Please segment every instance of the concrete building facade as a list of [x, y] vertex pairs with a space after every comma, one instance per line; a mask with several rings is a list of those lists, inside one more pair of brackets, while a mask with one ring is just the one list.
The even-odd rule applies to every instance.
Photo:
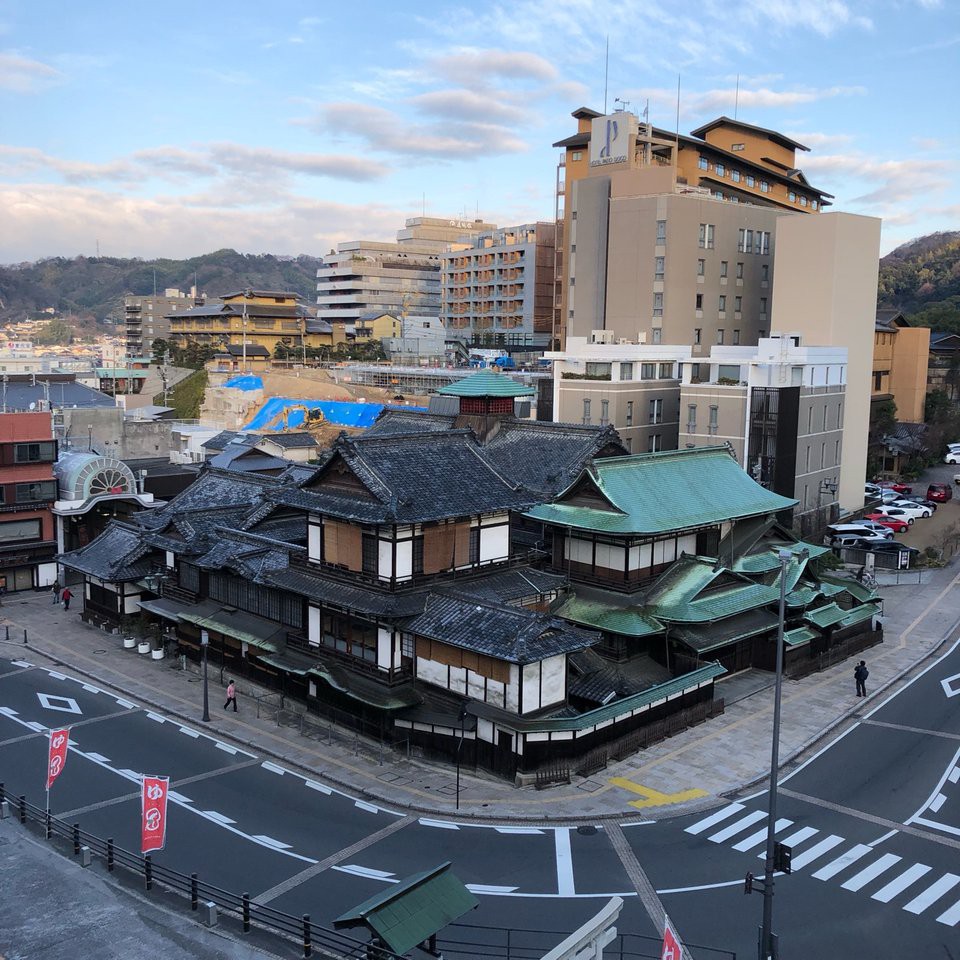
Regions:
[[[152, 357], [153, 341], [157, 339], [169, 339], [170, 331], [169, 315], [174, 313], [203, 305], [208, 302], [206, 297], [197, 293], [195, 287], [189, 294], [174, 288], [167, 288], [162, 295], [142, 296], [125, 296], [124, 301], [124, 316], [126, 336], [126, 350], [129, 357]], [[210, 300], [212, 304], [220, 301]]]
[[553, 307], [553, 278], [556, 227], [554, 223], [536, 222], [479, 234], [469, 247], [448, 252], [442, 255], [442, 316], [448, 331], [473, 347], [501, 347], [508, 351], [547, 348], [551, 342]]
[[354, 325], [363, 316], [371, 313], [439, 317], [441, 310], [441, 255], [452, 245], [460, 243], [469, 244], [474, 236], [497, 229], [495, 225], [479, 220], [471, 221], [424, 217], [407, 219], [405, 227], [397, 232], [397, 242], [351, 241], [342, 243], [325, 257], [317, 272], [317, 312], [319, 317], [332, 323]]
[[892, 400], [896, 407], [896, 421], [903, 423], [923, 423], [930, 358], [930, 329], [925, 327], [912, 327], [906, 317], [897, 310], [878, 310], [875, 324], [871, 392], [871, 404]]

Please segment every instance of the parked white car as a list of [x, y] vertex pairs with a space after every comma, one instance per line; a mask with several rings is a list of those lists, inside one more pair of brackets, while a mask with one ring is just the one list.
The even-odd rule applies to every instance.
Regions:
[[960, 447], [950, 447], [944, 457], [943, 462], [947, 464], [960, 464]]
[[917, 511], [916, 516], [923, 518], [931, 517], [934, 511], [931, 507], [912, 500], [902, 499], [893, 502], [892, 506], [901, 508], [907, 511]]
[[890, 528], [876, 521], [864, 520], [859, 520], [855, 525], [865, 529], [875, 536], [880, 536], [889, 539], [893, 539], [894, 535], [894, 531]]
[[919, 512], [906, 509], [888, 504], [883, 504], [877, 507], [875, 513], [891, 517], [905, 521], [910, 525], [914, 524], [915, 519], [919, 516]]

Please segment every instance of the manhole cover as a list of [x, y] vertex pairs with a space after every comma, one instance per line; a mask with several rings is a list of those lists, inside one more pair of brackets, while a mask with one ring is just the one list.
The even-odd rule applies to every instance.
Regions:
[[92, 652], [96, 655], [103, 655], [109, 652], [105, 649], [96, 649]]
[[583, 835], [595, 835], [597, 832], [597, 827], [590, 825], [583, 825], [577, 827], [577, 833]]

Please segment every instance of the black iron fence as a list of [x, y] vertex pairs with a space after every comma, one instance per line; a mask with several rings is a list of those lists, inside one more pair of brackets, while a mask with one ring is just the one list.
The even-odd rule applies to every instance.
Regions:
[[27, 801], [25, 796], [9, 797], [0, 782], [0, 803], [7, 802], [22, 825], [32, 821], [41, 825], [48, 840], [58, 837], [73, 845], [73, 856], [80, 856], [84, 848], [102, 859], [109, 873], [121, 868], [142, 878], [147, 892], [156, 885], [189, 899], [191, 910], [198, 911], [201, 904], [212, 903], [221, 911], [236, 918], [244, 933], [249, 933], [253, 926], [301, 946], [303, 957], [312, 957], [315, 950], [321, 955], [348, 960], [404, 960], [400, 956], [382, 947], [360, 941], [311, 921], [310, 915], [295, 916], [257, 902], [247, 893], [235, 893], [205, 882], [195, 873], [187, 875], [154, 862], [151, 856], [134, 853], [116, 844], [112, 838], [102, 838], [54, 816], [43, 808]]

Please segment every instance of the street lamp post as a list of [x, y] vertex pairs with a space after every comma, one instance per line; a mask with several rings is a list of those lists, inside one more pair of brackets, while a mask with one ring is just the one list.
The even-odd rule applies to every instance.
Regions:
[[201, 638], [200, 638], [202, 657], [203, 687], [203, 713], [201, 719], [204, 722], [210, 722], [208, 690], [208, 658], [209, 636], [207, 630], [201, 630]]
[[458, 716], [460, 724], [460, 735], [456, 755], [456, 810], [459, 811], [460, 799], [461, 752], [465, 735], [465, 721], [468, 714], [468, 706], [465, 701], [461, 706]]
[[[784, 632], [788, 563], [794, 555], [788, 548], [780, 548], [778, 555], [780, 566], [780, 585], [773, 723], [764, 880], [763, 885], [763, 914], [759, 948], [759, 960], [776, 960], [779, 954], [777, 937], [772, 931], [772, 922], [775, 866], [775, 829], [777, 810], [777, 801], [783, 665]], [[806, 551], [798, 555], [798, 559], [802, 558]]]
[[249, 288], [244, 291], [244, 299], [242, 319], [242, 364], [244, 373], [248, 373], [247, 360], [247, 306], [249, 298], [252, 296], [252, 292]]

